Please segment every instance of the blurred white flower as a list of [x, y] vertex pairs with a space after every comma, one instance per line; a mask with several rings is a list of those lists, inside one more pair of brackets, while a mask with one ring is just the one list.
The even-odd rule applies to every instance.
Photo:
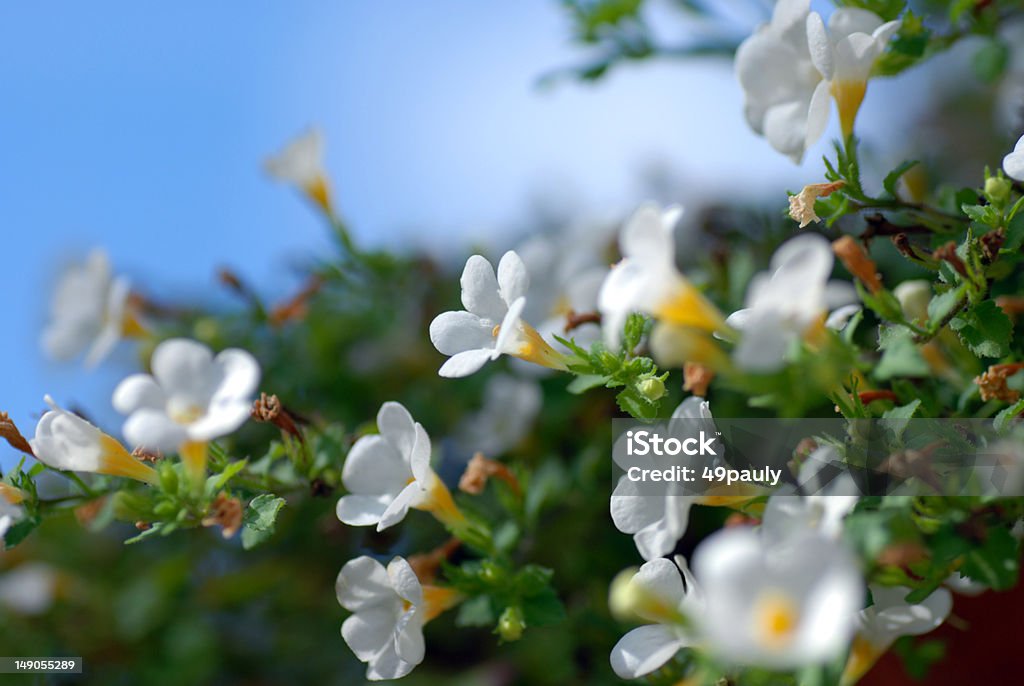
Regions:
[[675, 556], [675, 563], [663, 557], [645, 563], [637, 571], [627, 570], [612, 583], [609, 604], [615, 615], [630, 619], [638, 618], [649, 623], [632, 630], [621, 638], [611, 651], [611, 664], [616, 674], [622, 679], [635, 679], [655, 671], [671, 659], [679, 649], [693, 645], [695, 639], [684, 627], [685, 620], [700, 613], [702, 609], [702, 595], [682, 557]]
[[50, 608], [56, 595], [58, 576], [53, 568], [43, 563], [29, 562], [20, 565], [0, 576], [0, 606], [19, 614], [32, 616], [44, 613]]
[[[836, 103], [844, 138], [852, 134], [856, 117], [866, 92], [867, 84], [876, 61], [882, 54], [900, 27], [901, 21], [883, 22], [881, 18], [868, 10], [847, 7], [838, 9], [830, 15], [827, 30], [820, 14], [812, 13], [807, 20], [807, 38], [814, 67], [822, 74]], [[829, 106], [826, 99], [824, 108], [812, 111], [811, 117], [821, 119], [810, 124], [810, 128], [819, 138], [827, 123]]]
[[461, 277], [461, 299], [466, 310], [445, 312], [437, 316], [430, 324], [430, 338], [437, 351], [450, 357], [439, 370], [440, 375], [446, 377], [464, 377], [476, 372], [487, 362], [506, 354], [549, 368], [562, 370], [566, 368], [565, 356], [553, 349], [533, 327], [522, 319], [530, 278], [521, 259], [514, 251], [509, 251], [500, 259], [497, 275], [489, 261], [479, 255], [470, 256]]
[[779, 0], [770, 21], [741, 44], [736, 54], [735, 70], [745, 95], [745, 113], [748, 123], [755, 132], [765, 136], [772, 147], [799, 163], [808, 147], [820, 138], [828, 124], [831, 96], [836, 100], [844, 136], [849, 136], [865, 92], [872, 67], [899, 27], [899, 22], [886, 23], [869, 11], [853, 8], [839, 8], [831, 15], [827, 32], [819, 14], [810, 12], [810, 0]]
[[401, 678], [410, 673], [424, 658], [425, 648], [422, 626], [458, 601], [458, 595], [454, 590], [421, 584], [407, 561], [397, 556], [385, 567], [371, 557], [363, 556], [345, 563], [337, 578], [336, 593], [340, 606], [354, 613], [343, 622], [341, 633], [346, 643], [360, 661], [367, 663], [366, 678], [373, 681]]
[[837, 539], [841, 536], [844, 517], [856, 506], [861, 494], [849, 472], [843, 471], [825, 485], [820, 483], [819, 474], [824, 466], [841, 462], [840, 456], [833, 446], [822, 446], [813, 452], [802, 465], [797, 480], [801, 487], [802, 494], [797, 494], [793, 488], [785, 486], [779, 489], [768, 499], [762, 518], [761, 533], [768, 544], [779, 543], [814, 530], [827, 538]]
[[143, 330], [135, 313], [129, 305], [130, 286], [124, 277], [113, 278], [108, 257], [104, 251], [98, 249], [91, 252], [83, 263], [70, 265], [61, 276], [51, 301], [49, 321], [42, 335], [42, 345], [47, 355], [58, 360], [68, 360], [84, 353], [86, 366], [93, 367], [108, 355], [124, 335], [139, 335]]
[[295, 185], [328, 214], [332, 213], [330, 190], [323, 164], [325, 142], [321, 131], [316, 128], [311, 128], [291, 141], [276, 155], [265, 161], [265, 168], [268, 174], [281, 181]]
[[46, 396], [45, 401], [52, 408], [39, 419], [34, 437], [30, 442], [33, 452], [39, 461], [54, 469], [98, 473], [131, 478], [153, 484], [158, 482], [157, 472], [133, 457], [119, 442], [84, 419], [57, 406], [50, 396]]
[[357, 441], [346, 457], [341, 479], [350, 494], [340, 497], [335, 511], [340, 521], [353, 526], [375, 525], [381, 531], [400, 522], [411, 508], [429, 511], [442, 522], [456, 525], [464, 520], [445, 485], [430, 467], [431, 445], [429, 436], [419, 423], [415, 422], [405, 407], [396, 402], [385, 402], [376, 416], [379, 434], [364, 436]]
[[584, 323], [567, 333], [565, 330], [569, 313], [592, 313], [596, 311], [599, 289], [609, 270], [593, 246], [585, 243], [578, 231], [568, 230], [560, 234], [534, 236], [516, 249], [531, 276], [529, 293], [523, 315], [526, 320], [538, 323], [536, 330], [547, 340], [553, 340], [553, 334], [565, 338], [572, 337], [580, 346], [587, 347], [600, 338], [600, 326], [595, 323]]
[[152, 374], [134, 374], [123, 380], [113, 392], [113, 405], [117, 411], [128, 416], [122, 431], [129, 444], [153, 450], [172, 452], [188, 444], [203, 444], [233, 432], [249, 418], [252, 406], [252, 398], [260, 378], [260, 366], [252, 354], [240, 349], [226, 349], [215, 356], [207, 346], [189, 339], [169, 339], [158, 345], [151, 358]]
[[838, 542], [813, 534], [792, 539], [783, 551], [777, 551], [750, 527], [735, 527], [718, 531], [699, 545], [693, 556], [694, 574], [704, 597], [704, 611], [695, 617], [702, 637], [711, 652], [732, 663], [778, 669], [786, 669], [827, 662], [845, 652], [855, 630], [855, 616], [863, 601], [864, 588], [855, 558]]
[[484, 393], [484, 405], [480, 411], [468, 417], [462, 425], [460, 438], [468, 450], [481, 452], [492, 457], [498, 456], [516, 445], [526, 437], [541, 408], [543, 398], [541, 386], [534, 379], [519, 379], [506, 374], [498, 374], [488, 380]]
[[897, 638], [925, 634], [939, 627], [948, 616], [952, 608], [952, 594], [946, 589], [940, 587], [919, 604], [908, 604], [904, 598], [913, 590], [907, 587], [870, 585], [873, 605], [860, 611], [857, 616], [859, 628], [851, 648], [849, 657], [842, 676], [842, 685], [853, 684], [863, 676], [888, 649]]
[[24, 511], [18, 504], [11, 502], [4, 498], [0, 498], [0, 550], [4, 549], [4, 538], [7, 532], [10, 528], [24, 517]]
[[952, 573], [943, 583], [947, 588], [958, 594], [972, 597], [980, 595], [988, 590], [988, 586], [963, 575], [960, 571]]
[[[747, 291], [746, 307], [729, 316], [727, 324], [743, 332], [733, 357], [739, 367], [756, 372], [772, 372], [783, 366], [791, 345], [802, 338], [809, 338], [819, 334], [831, 309], [852, 304], [856, 297], [853, 287], [848, 283], [829, 280], [834, 261], [831, 244], [820, 235], [807, 233], [796, 236], [779, 247], [771, 258], [771, 272], [757, 274], [751, 281]], [[846, 318], [857, 309], [846, 307], [840, 311]], [[833, 325], [840, 323], [833, 319]]]
[[[694, 504], [718, 506], [736, 505], [747, 501], [758, 493], [743, 495], [739, 486], [729, 487], [730, 495], [717, 495], [710, 491], [698, 494], [684, 493], [679, 482], [665, 482], [657, 492], [650, 492], [650, 487], [631, 480], [624, 475], [619, 480], [610, 500], [610, 512], [616, 528], [623, 533], [632, 534], [639, 553], [646, 560], [662, 557], [672, 551], [687, 529], [690, 510]], [[683, 401], [675, 410], [662, 435], [691, 435], [702, 429], [709, 435], [714, 435], [715, 429], [708, 403], [701, 398], [693, 396]], [[626, 455], [625, 450], [617, 447], [612, 453], [620, 469], [627, 470], [633, 466], [652, 469], [665, 468], [664, 460], [648, 456], [630, 456], [627, 463], [619, 460]], [[719, 464], [718, 458], [707, 456], [704, 463], [691, 462], [688, 466], [697, 469], [700, 474], [705, 467], [713, 468]]]
[[[677, 269], [675, 259], [674, 229], [683, 211], [681, 207], [671, 206], [663, 210], [657, 205], [648, 203], [640, 207], [625, 225], [620, 235], [620, 249], [623, 259], [613, 267], [602, 285], [598, 299], [598, 306], [602, 316], [602, 326], [606, 343], [613, 350], [620, 346], [624, 325], [630, 313], [639, 312], [653, 316], [662, 328], [679, 328], [710, 332], [724, 328], [725, 324], [720, 313]], [[656, 331], [652, 336], [652, 344], [658, 357], [657, 344], [659, 337]]]
[[1018, 181], [1024, 182], [1024, 135], [1018, 141], [1013, 151], [1004, 157], [1003, 163], [1003, 167], [1008, 176]]

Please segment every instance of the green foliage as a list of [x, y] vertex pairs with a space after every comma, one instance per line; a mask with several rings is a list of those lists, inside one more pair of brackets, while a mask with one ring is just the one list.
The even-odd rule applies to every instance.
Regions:
[[243, 547], [248, 550], [267, 541], [274, 533], [278, 514], [286, 503], [285, 499], [271, 494], [261, 494], [250, 502], [243, 515], [242, 540]]

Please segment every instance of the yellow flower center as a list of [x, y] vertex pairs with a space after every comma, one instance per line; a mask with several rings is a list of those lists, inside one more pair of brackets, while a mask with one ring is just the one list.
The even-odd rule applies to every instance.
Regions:
[[793, 638], [798, 625], [799, 615], [797, 606], [787, 594], [776, 590], [771, 590], [761, 595], [754, 606], [754, 625], [758, 641], [770, 648], [781, 648], [788, 644]]

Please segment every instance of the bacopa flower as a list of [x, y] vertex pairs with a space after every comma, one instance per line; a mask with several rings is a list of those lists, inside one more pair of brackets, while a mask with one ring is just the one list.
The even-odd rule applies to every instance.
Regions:
[[745, 95], [745, 113], [748, 123], [755, 132], [765, 136], [772, 147], [799, 163], [808, 147], [819, 139], [827, 126], [830, 108], [829, 96], [836, 100], [844, 136], [850, 136], [874, 64], [899, 26], [899, 22], [885, 23], [870, 11], [854, 8], [839, 8], [831, 15], [827, 31], [819, 14], [810, 12], [810, 0], [780, 0], [776, 5], [771, 21], [760, 28], [740, 45], [736, 55], [735, 70]]
[[430, 467], [431, 445], [429, 436], [419, 423], [415, 422], [405, 407], [396, 402], [385, 402], [378, 412], [377, 423], [380, 434], [361, 437], [347, 455], [342, 473], [342, 480], [349, 493], [338, 500], [336, 511], [338, 518], [344, 523], [355, 526], [376, 525], [378, 532], [400, 522], [411, 508], [428, 511], [445, 524], [457, 525], [464, 520], [445, 485]]
[[19, 505], [6, 499], [6, 497], [0, 497], [0, 550], [4, 549], [4, 538], [7, 532], [10, 528], [24, 517], [24, 511]]
[[516, 445], [526, 437], [542, 406], [543, 396], [541, 386], [534, 379], [521, 379], [505, 374], [498, 374], [488, 380], [484, 393], [484, 404], [481, 410], [467, 418], [461, 428], [462, 441], [470, 451], [479, 451], [487, 455], [496, 456]]
[[952, 608], [952, 594], [946, 589], [940, 587], [919, 604], [908, 604], [905, 599], [912, 589], [899, 586], [890, 587], [871, 585], [872, 605], [857, 614], [858, 628], [842, 678], [843, 686], [853, 684], [863, 676], [889, 648], [897, 638], [925, 634], [939, 627], [948, 616]]
[[553, 369], [566, 370], [566, 357], [558, 352], [521, 316], [526, 302], [525, 295], [529, 286], [529, 276], [521, 259], [514, 251], [509, 251], [500, 260], [496, 274], [490, 262], [478, 254], [470, 257], [461, 276], [461, 297], [465, 310], [441, 313], [430, 324], [430, 339], [438, 351], [451, 357], [439, 370], [440, 375], [446, 377], [464, 377], [476, 372], [486, 363], [505, 354]]
[[29, 616], [41, 615], [51, 607], [57, 594], [59, 578], [56, 570], [46, 564], [38, 562], [29, 562], [18, 565], [0, 577], [0, 606], [19, 614]]
[[457, 592], [451, 589], [421, 584], [407, 560], [396, 556], [386, 567], [370, 557], [363, 556], [347, 562], [338, 574], [335, 591], [340, 605], [353, 613], [342, 625], [342, 636], [357, 658], [368, 665], [366, 675], [369, 680], [397, 679], [406, 676], [423, 660], [425, 652], [423, 625], [460, 600]]
[[1004, 157], [1003, 162], [1003, 167], [1008, 176], [1018, 181], [1024, 182], [1024, 135], [1018, 141], [1013, 151]]
[[293, 184], [328, 214], [332, 214], [332, 205], [329, 185], [323, 164], [324, 150], [324, 138], [319, 129], [311, 128], [293, 140], [276, 155], [265, 161], [265, 170], [273, 177], [284, 182]]
[[[602, 285], [598, 298], [606, 344], [616, 350], [620, 345], [624, 325], [629, 314], [635, 312], [647, 313], [659, 321], [659, 328], [693, 330], [711, 333], [725, 328], [725, 323], [718, 309], [678, 271], [675, 261], [674, 229], [682, 214], [682, 207], [672, 206], [663, 210], [654, 204], [644, 204], [627, 222], [620, 235], [620, 249], [623, 259], [613, 267]], [[667, 338], [655, 331], [651, 339], [657, 358], [659, 351], [658, 342]]]
[[129, 444], [151, 450], [168, 452], [179, 451], [193, 476], [198, 477], [205, 470], [206, 450], [209, 441], [230, 434], [245, 422], [251, 414], [252, 398], [260, 378], [260, 366], [252, 354], [240, 349], [227, 349], [216, 355], [205, 345], [188, 339], [169, 339], [156, 346], [151, 361], [152, 374], [135, 374], [123, 380], [114, 391], [113, 404], [116, 410], [128, 416], [122, 430]]
[[693, 645], [696, 638], [684, 626], [686, 619], [700, 613], [702, 609], [702, 595], [682, 557], [676, 556], [675, 563], [665, 558], [658, 558], [645, 563], [635, 573], [628, 570], [612, 583], [609, 603], [615, 615], [636, 618], [649, 623], [630, 631], [617, 642], [611, 653], [611, 664], [616, 674], [622, 679], [635, 679], [655, 671], [671, 659], [679, 649]]
[[839, 543], [812, 533], [790, 541], [783, 552], [776, 549], [748, 526], [719, 530], [700, 544], [693, 555], [693, 568], [697, 583], [704, 596], [703, 612], [695, 617], [702, 637], [710, 651], [730, 663], [785, 669], [826, 662], [835, 658], [846, 649], [855, 629], [855, 614], [863, 601], [864, 589], [855, 558]]
[[70, 265], [61, 276], [51, 302], [49, 320], [42, 336], [42, 345], [47, 355], [58, 360], [68, 360], [84, 353], [86, 366], [93, 367], [109, 354], [123, 336], [141, 334], [143, 330], [136, 312], [129, 302], [130, 288], [126, 278], [113, 277], [108, 257], [104, 251], [97, 249], [92, 252], [83, 263]]
[[[733, 356], [738, 366], [753, 372], [771, 372], [783, 366], [790, 347], [795, 341], [814, 337], [826, 323], [837, 327], [858, 308], [851, 306], [857, 296], [849, 283], [829, 281], [834, 261], [831, 245], [826, 239], [816, 234], [802, 234], [781, 245], [772, 257], [770, 272], [755, 275], [748, 288], [746, 302], [747, 307], [732, 314], [727, 320], [728, 324], [743, 333]], [[827, 318], [828, 310], [838, 307], [831, 318]]]
[[84, 419], [59, 407], [49, 395], [44, 398], [51, 409], [42, 416], [37, 425], [34, 439], [30, 441], [33, 452], [38, 460], [50, 467], [61, 470], [98, 473], [131, 478], [153, 484], [158, 483], [158, 476], [155, 470], [135, 458], [117, 440], [106, 434]]
[[[745, 502], [758, 494], [742, 495], [737, 487], [731, 488], [731, 495], [699, 494], [683, 493], [677, 482], [667, 482], [662, 493], [651, 493], [643, 490], [640, 484], [622, 476], [610, 498], [610, 512], [616, 528], [623, 533], [632, 534], [638, 551], [644, 559], [649, 560], [669, 554], [686, 531], [692, 505], [730, 506]], [[698, 397], [689, 397], [675, 409], [664, 435], [682, 434], [691, 435], [702, 429], [709, 435], [716, 433], [708, 402]], [[619, 463], [620, 468], [628, 470], [632, 465], [650, 469], [666, 467], [663, 458], [631, 456], [628, 463]], [[705, 467], [713, 468], [719, 464], [716, 457], [703, 464], [693, 463], [688, 465], [700, 472]], [[617, 448], [612, 454], [617, 458], [626, 452]]]

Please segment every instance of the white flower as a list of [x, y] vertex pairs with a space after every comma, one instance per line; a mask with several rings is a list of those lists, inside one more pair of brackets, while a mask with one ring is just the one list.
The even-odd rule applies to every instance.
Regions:
[[[742, 495], [738, 487], [731, 487], [731, 495], [716, 495], [711, 492], [698, 494], [684, 493], [678, 482], [668, 482], [661, 492], [653, 493], [645, 490], [641, 484], [631, 480], [624, 475], [619, 480], [610, 500], [610, 512], [616, 528], [623, 533], [632, 534], [639, 553], [644, 559], [649, 560], [666, 555], [672, 551], [687, 529], [690, 510], [694, 504], [721, 506], [728, 506], [746, 502], [757, 493]], [[690, 397], [683, 401], [674, 412], [662, 435], [693, 435], [701, 428], [709, 435], [714, 435], [715, 429], [708, 403], [699, 397]], [[665, 467], [663, 458], [631, 456], [626, 463], [619, 460], [627, 454], [624, 449], [617, 448], [612, 452], [620, 469], [626, 470], [634, 466], [652, 469]], [[699, 475], [705, 466], [712, 468], [719, 464], [717, 458], [712, 458], [701, 465], [695, 462], [686, 465], [696, 469]]]
[[48, 565], [36, 562], [28, 562], [20, 565], [0, 576], [0, 606], [22, 615], [38, 615], [47, 611], [53, 603], [57, 588], [57, 573]]
[[341, 632], [345, 641], [359, 660], [368, 664], [366, 676], [369, 680], [397, 679], [407, 675], [423, 660], [425, 651], [423, 625], [457, 601], [457, 594], [450, 589], [422, 585], [407, 561], [397, 556], [385, 567], [370, 557], [362, 556], [346, 563], [337, 577], [336, 591], [339, 604], [354, 614], [344, 621]]
[[0, 550], [4, 549], [4, 538], [10, 528], [24, 517], [24, 510], [18, 504], [8, 501], [6, 498], [0, 497]]
[[227, 349], [216, 355], [205, 345], [188, 339], [169, 339], [157, 346], [151, 358], [152, 374], [135, 374], [123, 380], [114, 391], [113, 404], [116, 410], [128, 416], [122, 431], [129, 444], [153, 450], [172, 452], [188, 445], [200, 445], [233, 432], [247, 420], [251, 413], [252, 399], [260, 378], [259, 364], [251, 354], [241, 349]]
[[843, 471], [827, 484], [821, 484], [819, 475], [827, 465], [839, 463], [840, 459], [837, 450], [830, 446], [822, 446], [813, 452], [801, 467], [798, 479], [803, 495], [797, 495], [791, 487], [782, 487], [768, 499], [763, 515], [761, 533], [768, 543], [781, 543], [794, 536], [814, 530], [827, 538], [838, 539], [842, 532], [843, 521], [856, 505], [861, 494], [849, 472]]
[[925, 634], [939, 627], [945, 620], [952, 608], [952, 594], [946, 589], [940, 587], [919, 604], [908, 604], [905, 599], [912, 589], [899, 586], [890, 587], [870, 585], [873, 605], [860, 611], [857, 616], [859, 629], [852, 646], [842, 677], [842, 684], [852, 684], [865, 674], [888, 649], [897, 638]]
[[535, 329], [547, 340], [553, 340], [553, 334], [564, 338], [571, 337], [580, 345], [586, 347], [600, 338], [600, 327], [595, 323], [585, 323], [567, 333], [565, 329], [569, 313], [591, 313], [597, 310], [598, 293], [609, 270], [606, 264], [601, 262], [600, 257], [576, 230], [558, 234], [534, 236], [516, 249], [531, 276], [529, 293], [523, 315], [528, 321], [539, 322]]
[[748, 123], [756, 133], [764, 135], [772, 147], [799, 163], [808, 147], [819, 139], [827, 126], [830, 108], [829, 97], [835, 97], [844, 135], [849, 137], [873, 65], [899, 27], [899, 22], [883, 23], [876, 15], [864, 9], [840, 8], [830, 16], [828, 32], [818, 13], [810, 13], [810, 0], [780, 0], [776, 5], [772, 19], [741, 44], [736, 55], [736, 74], [745, 94], [745, 112]]
[[50, 396], [46, 396], [45, 401], [52, 408], [42, 416], [37, 425], [34, 439], [30, 441], [33, 452], [39, 461], [54, 469], [98, 473], [127, 477], [154, 484], [159, 480], [156, 471], [130, 455], [118, 441], [104, 433], [84, 419], [57, 406]]
[[[856, 296], [850, 283], [828, 281], [835, 260], [830, 243], [820, 235], [807, 233], [796, 236], [778, 248], [771, 260], [771, 272], [758, 274], [752, 279], [747, 291], [746, 308], [733, 313], [727, 320], [728, 324], [743, 333], [734, 354], [736, 363], [744, 369], [757, 372], [772, 372], [783, 366], [790, 347], [801, 338], [815, 335], [826, 320], [826, 313], [833, 308], [852, 303]], [[840, 313], [848, 317], [857, 308], [844, 308]]]
[[338, 518], [344, 523], [355, 526], [376, 525], [378, 532], [400, 522], [411, 508], [429, 511], [443, 522], [456, 524], [463, 519], [448, 490], [430, 467], [431, 446], [430, 439], [423, 427], [411, 417], [406, 408], [396, 402], [385, 402], [376, 416], [380, 434], [361, 437], [347, 454], [341, 478], [349, 493], [338, 500], [336, 511]]
[[293, 140], [275, 156], [265, 160], [265, 169], [272, 176], [282, 181], [293, 184], [301, 190], [311, 199], [327, 212], [331, 213], [330, 190], [323, 164], [324, 150], [324, 139], [319, 129], [311, 128]]
[[[683, 328], [711, 332], [724, 328], [724, 322], [720, 312], [676, 269], [674, 229], [682, 214], [682, 207], [672, 206], [663, 210], [654, 204], [645, 204], [638, 209], [623, 228], [620, 237], [620, 250], [624, 258], [613, 267], [602, 285], [598, 299], [606, 342], [611, 349], [620, 347], [624, 325], [630, 312], [639, 312], [654, 316], [663, 328]], [[656, 331], [652, 336], [652, 346], [656, 346], [659, 337]]]
[[1003, 162], [1003, 167], [1008, 176], [1018, 181], [1024, 182], [1024, 135], [1018, 141], [1013, 151], [1004, 157]]
[[466, 310], [445, 312], [436, 317], [430, 324], [430, 338], [436, 349], [451, 358], [439, 369], [439, 375], [447, 377], [464, 377], [476, 372], [487, 362], [506, 354], [550, 368], [565, 370], [565, 356], [553, 349], [534, 328], [521, 318], [526, 301], [525, 297], [529, 284], [529, 276], [522, 261], [514, 251], [509, 251], [499, 261], [497, 276], [490, 262], [478, 254], [470, 257], [461, 276], [461, 299]]
[[85, 364], [92, 368], [108, 355], [124, 335], [135, 335], [143, 331], [128, 303], [130, 289], [128, 281], [124, 277], [113, 278], [108, 257], [104, 251], [97, 249], [92, 252], [83, 263], [70, 266], [61, 276], [51, 302], [49, 321], [42, 335], [42, 345], [47, 355], [58, 360], [69, 360], [85, 352]]
[[812, 534], [791, 540], [783, 553], [775, 550], [755, 531], [745, 526], [718, 531], [699, 545], [694, 554], [693, 567], [697, 583], [704, 596], [704, 611], [695, 617], [701, 634], [711, 652], [731, 663], [785, 669], [826, 662], [841, 654], [847, 647], [855, 629], [855, 614], [863, 601], [864, 587], [854, 557], [837, 542]]
[[519, 379], [506, 374], [498, 374], [488, 380], [484, 393], [484, 404], [482, 409], [465, 420], [461, 430], [462, 441], [470, 451], [479, 451], [491, 457], [497, 456], [521, 442], [527, 435], [542, 405], [543, 397], [540, 385], [532, 379]]
[[702, 606], [701, 594], [682, 557], [676, 556], [675, 563], [663, 558], [654, 559], [642, 565], [635, 573], [626, 571], [613, 583], [610, 595], [610, 605], [616, 614], [639, 618], [650, 623], [632, 630], [616, 643], [611, 653], [611, 664], [616, 674], [622, 679], [635, 679], [655, 671], [671, 659], [679, 649], [693, 645], [694, 637], [681, 626], [684, 619], [700, 613]]

